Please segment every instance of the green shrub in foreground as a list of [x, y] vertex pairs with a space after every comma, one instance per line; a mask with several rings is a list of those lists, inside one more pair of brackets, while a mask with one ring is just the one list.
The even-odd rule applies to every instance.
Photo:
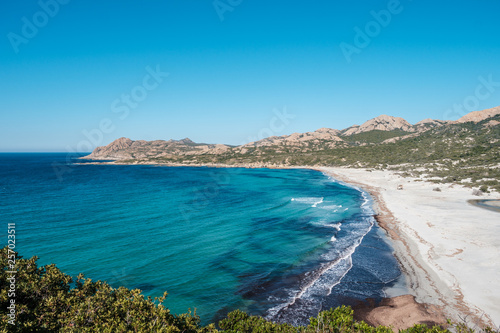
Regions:
[[2, 319], [0, 328], [1, 332], [199, 332], [216, 330], [213, 325], [205, 328], [200, 327], [200, 321], [198, 316], [189, 314], [174, 315], [162, 304], [166, 296], [153, 299], [144, 297], [138, 289], [132, 290], [122, 287], [116, 289], [101, 281], [94, 282], [79, 275], [73, 288], [69, 288], [74, 281], [71, 277], [63, 273], [53, 264], [40, 267], [36, 264], [37, 257], [25, 259], [15, 254], [17, 272], [15, 294], [16, 316], [15, 325], [8, 324], [7, 308], [10, 303], [7, 278], [11, 276], [8, 272], [8, 247], [1, 249], [1, 259], [2, 270], [0, 274], [0, 315]]

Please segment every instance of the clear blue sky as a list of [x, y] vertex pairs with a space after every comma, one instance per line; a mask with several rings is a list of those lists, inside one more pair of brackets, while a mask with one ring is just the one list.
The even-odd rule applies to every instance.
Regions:
[[[53, 0], [35, 1], [3, 1], [0, 7], [0, 116], [0, 151], [64, 151], [85, 147], [85, 131], [92, 133], [95, 143], [103, 145], [123, 136], [136, 140], [177, 139], [188, 137], [197, 142], [238, 144], [265, 133], [275, 115], [272, 110], [285, 110], [296, 117], [285, 126], [273, 126], [276, 135], [310, 131], [323, 127], [342, 129], [383, 114], [405, 117], [411, 124], [425, 118], [456, 119], [462, 114], [449, 111], [455, 103], [483, 109], [500, 105], [500, 85], [480, 88], [478, 96], [475, 89], [481, 84], [479, 77], [500, 82], [500, 37], [498, 24], [499, 0], [459, 1], [401, 0], [397, 7], [395, 1], [318, 0], [314, 1], [265, 0], [203, 0], [98, 1], [92, 0], [65, 0], [56, 8]], [[158, 83], [148, 76], [148, 69], [169, 72], [168, 77], [159, 76]], [[129, 108], [120, 98], [133, 92], [138, 100]], [[378, 24], [371, 12], [390, 13], [390, 20], [384, 15]], [[358, 49], [346, 58], [344, 52], [347, 44]], [[368, 29], [370, 43], [356, 35]], [[104, 118], [106, 132], [98, 129]]]

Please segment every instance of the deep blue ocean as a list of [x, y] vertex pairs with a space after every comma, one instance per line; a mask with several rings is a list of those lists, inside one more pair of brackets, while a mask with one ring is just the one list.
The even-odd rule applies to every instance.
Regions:
[[7, 223], [16, 223], [16, 250], [24, 257], [38, 256], [41, 265], [54, 263], [65, 273], [75, 276], [80, 272], [95, 280], [105, 280], [115, 287], [140, 288], [145, 295], [161, 296], [165, 290], [169, 293], [165, 305], [175, 313], [182, 313], [195, 308], [205, 324], [216, 321], [229, 312], [237, 308], [278, 321], [304, 323], [319, 311], [343, 304], [354, 304], [359, 300], [384, 297], [384, 289], [395, 284], [401, 273], [384, 234], [374, 220], [370, 197], [360, 190], [338, 182], [318, 171], [302, 169], [281, 170], [230, 168], [92, 165], [63, 153], [23, 154], [0, 153], [0, 214], [3, 226], [0, 231], [2, 247], [7, 243]]

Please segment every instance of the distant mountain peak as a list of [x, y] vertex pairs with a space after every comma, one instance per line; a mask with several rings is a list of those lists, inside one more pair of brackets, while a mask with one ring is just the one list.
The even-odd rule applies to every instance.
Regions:
[[406, 131], [410, 132], [414, 130], [411, 124], [404, 119], [400, 117], [395, 117], [383, 114], [375, 118], [371, 119], [364, 123], [360, 126], [352, 126], [348, 128], [343, 131], [343, 135], [350, 135], [377, 130], [386, 131], [399, 130]]
[[338, 136], [340, 132], [339, 130], [328, 128], [321, 128], [313, 132], [297, 133], [293, 133], [289, 135], [273, 136], [256, 141], [248, 143], [240, 147], [257, 147], [270, 146], [283, 145], [289, 147], [300, 147], [323, 143], [324, 144], [331, 148], [336, 147], [344, 141]]
[[421, 125], [430, 123], [434, 123], [436, 121], [430, 118], [425, 118], [427, 119], [424, 119], [416, 123], [415, 125]]
[[338, 135], [340, 131], [336, 129], [326, 128], [325, 127], [323, 128], [317, 129], [317, 130], [313, 132], [318, 133], [325, 133], [329, 134]]
[[380, 115], [367, 121], [377, 121], [381, 122], [382, 121], [391, 122], [396, 120], [397, 119], [401, 119], [405, 120], [403, 118], [399, 117], [390, 116], [385, 114], [381, 114], [383, 115]]
[[381, 124], [385, 123], [387, 124], [391, 124], [394, 126], [411, 126], [411, 124], [409, 123], [404, 119], [400, 117], [396, 117], [383, 114], [379, 116], [365, 122], [362, 126], [366, 124], [371, 124], [376, 123]]
[[431, 127], [435, 127], [444, 125], [451, 122], [452, 121], [437, 120], [429, 118], [427, 118], [416, 123], [415, 126], [418, 127], [427, 127], [427, 128]]
[[186, 138], [179, 140], [178, 141], [178, 142], [188, 144], [194, 144], [195, 142], [190, 139], [186, 137]]
[[462, 117], [457, 120], [458, 123], [472, 122], [476, 123], [499, 114], [500, 114], [500, 106], [498, 106], [493, 108], [487, 109], [480, 111], [474, 111], [469, 113]]
[[118, 149], [122, 149], [130, 147], [133, 143], [134, 141], [130, 139], [125, 137], [120, 137], [122, 138], [117, 139], [110, 143], [107, 147]]

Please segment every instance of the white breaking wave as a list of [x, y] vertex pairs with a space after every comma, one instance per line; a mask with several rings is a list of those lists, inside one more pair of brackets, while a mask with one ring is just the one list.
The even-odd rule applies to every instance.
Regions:
[[322, 203], [324, 198], [322, 197], [301, 197], [297, 198], [292, 198], [291, 201], [304, 204], [310, 204], [312, 208], [313, 207], [317, 207], [318, 204]]
[[319, 201], [315, 202], [311, 207], [317, 207], [317, 205], [323, 202], [323, 196]]
[[334, 228], [338, 231], [342, 230], [341, 229], [341, 223], [337, 223], [328, 225], [326, 226]]
[[323, 205], [320, 207], [319, 208], [327, 210], [332, 210], [333, 212], [337, 212], [337, 211], [344, 206], [341, 205]]
[[[325, 175], [334, 183], [340, 184], [345, 186], [356, 190], [360, 192], [364, 200], [360, 207], [361, 207], [363, 211], [367, 214], [372, 215], [375, 213], [372, 207], [372, 200], [369, 194], [365, 191], [359, 187], [342, 181], [336, 179], [329, 175], [325, 173], [322, 173]], [[349, 209], [347, 208], [344, 210], [346, 211]]]

